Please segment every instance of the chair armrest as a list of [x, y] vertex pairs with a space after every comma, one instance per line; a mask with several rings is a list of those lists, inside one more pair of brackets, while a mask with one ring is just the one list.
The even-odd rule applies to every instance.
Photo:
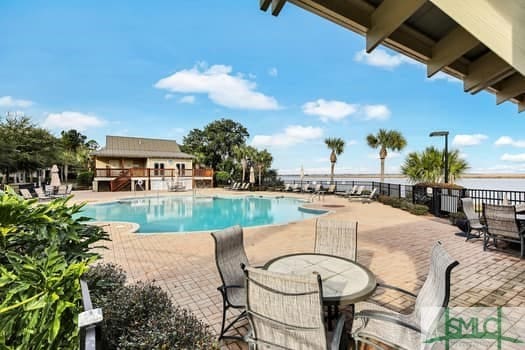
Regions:
[[377, 287], [394, 290], [410, 296], [416, 298], [418, 296], [413, 293], [398, 287], [385, 284], [383, 284], [377, 283]]
[[217, 288], [217, 290], [218, 290], [222, 292], [224, 292], [228, 289], [233, 288], [244, 288], [244, 286], [238, 285], [222, 285]]
[[417, 332], [421, 334], [422, 332], [420, 328], [412, 324], [406, 322], [397, 318], [390, 314], [384, 312], [368, 310], [364, 310], [354, 315], [354, 318], [374, 319], [391, 323], [393, 323]]
[[345, 330], [345, 316], [341, 315], [338, 319], [335, 329], [333, 333], [332, 338], [330, 345], [330, 350], [337, 350], [348, 349], [350, 341], [348, 336]]

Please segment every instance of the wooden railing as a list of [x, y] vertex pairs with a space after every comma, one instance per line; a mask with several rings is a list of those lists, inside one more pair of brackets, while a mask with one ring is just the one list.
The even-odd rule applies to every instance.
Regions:
[[213, 169], [208, 168], [190, 169], [185, 169], [181, 170], [177, 169], [166, 169], [144, 168], [131, 168], [127, 169], [123, 168], [97, 168], [95, 171], [95, 177], [119, 177], [123, 175], [131, 177], [194, 177], [192, 176], [201, 177], [213, 177]]

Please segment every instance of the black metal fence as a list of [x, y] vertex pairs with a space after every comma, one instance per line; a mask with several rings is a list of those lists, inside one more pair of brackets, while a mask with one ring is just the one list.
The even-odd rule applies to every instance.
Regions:
[[[336, 185], [336, 192], [343, 193], [355, 186], [363, 186], [365, 190], [370, 191], [377, 187], [379, 194], [398, 198], [402, 198], [416, 204], [424, 204], [428, 206], [431, 213], [437, 216], [444, 216], [450, 213], [455, 213], [461, 210], [461, 198], [466, 197], [472, 198], [477, 211], [481, 211], [482, 203], [499, 204], [525, 204], [525, 191], [496, 190], [480, 189], [455, 189], [427, 186], [413, 185], [395, 184], [371, 181], [347, 180], [349, 181], [336, 181], [332, 182]], [[291, 184], [312, 184], [310, 185], [320, 184], [326, 189], [331, 183], [329, 180], [316, 181], [308, 180], [292, 180], [284, 182]]]

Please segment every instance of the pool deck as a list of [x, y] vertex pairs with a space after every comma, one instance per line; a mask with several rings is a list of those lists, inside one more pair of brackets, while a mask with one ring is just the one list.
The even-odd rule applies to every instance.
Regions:
[[[376, 276], [379, 281], [417, 292], [426, 278], [430, 247], [439, 239], [447, 250], [460, 264], [452, 273], [451, 306], [516, 306], [525, 307], [525, 259], [521, 260], [515, 250], [483, 252], [481, 239], [467, 242], [447, 220], [428, 216], [416, 216], [404, 211], [375, 202], [367, 204], [334, 196], [326, 196], [323, 200], [316, 200], [308, 205], [314, 208], [331, 209], [327, 217], [342, 220], [358, 220], [358, 261], [369, 268]], [[103, 261], [118, 264], [128, 273], [128, 281], [151, 280], [168, 292], [174, 303], [188, 309], [211, 326], [214, 331], [218, 332], [220, 325], [222, 302], [216, 287], [220, 285], [220, 279], [215, 265], [213, 241], [209, 233], [167, 234], [154, 234], [142, 235], [130, 232], [132, 226], [126, 223], [113, 223], [105, 227], [113, 241], [105, 243], [109, 250], [103, 251]], [[245, 248], [251, 264], [260, 265], [274, 257], [295, 252], [309, 252], [313, 251], [314, 227], [314, 218], [288, 224], [244, 229]], [[74, 193], [73, 201], [96, 203], [127, 197], [145, 196], [143, 193], [98, 193], [80, 191]], [[389, 292], [376, 295], [373, 299], [401, 311], [410, 311], [413, 301], [399, 294]], [[241, 192], [218, 189], [199, 190], [198, 195], [226, 195], [231, 196], [248, 194], [278, 196], [282, 192]], [[146, 195], [191, 195], [191, 192], [164, 193], [151, 192]], [[223, 346], [229, 349], [246, 349], [244, 344], [230, 343]], [[285, 194], [308, 200], [312, 195], [290, 194]]]

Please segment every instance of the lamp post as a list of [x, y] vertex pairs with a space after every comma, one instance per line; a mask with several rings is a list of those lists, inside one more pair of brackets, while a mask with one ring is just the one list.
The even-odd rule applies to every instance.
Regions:
[[448, 183], [449, 177], [448, 156], [448, 138], [449, 132], [447, 131], [434, 131], [429, 134], [430, 137], [440, 136], [444, 136], [445, 138], [445, 156], [444, 163], [445, 161], [444, 181], [446, 183]]

